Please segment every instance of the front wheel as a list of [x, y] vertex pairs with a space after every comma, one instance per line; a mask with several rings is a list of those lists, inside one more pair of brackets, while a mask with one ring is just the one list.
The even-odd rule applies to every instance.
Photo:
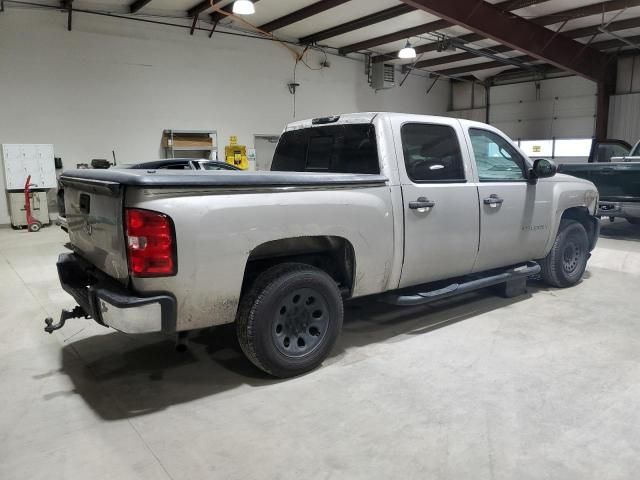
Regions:
[[542, 276], [545, 282], [551, 286], [562, 288], [573, 286], [580, 281], [584, 274], [589, 256], [589, 239], [584, 226], [575, 220], [563, 219], [560, 224], [560, 228], [553, 246], [549, 253], [540, 263], [542, 270]]
[[316, 367], [328, 356], [340, 333], [343, 319], [343, 305], [341, 295], [336, 283], [327, 273], [310, 265], [295, 263], [285, 263], [271, 268], [259, 275], [242, 299], [236, 324], [237, 334], [241, 348], [249, 360], [262, 370], [274, 376], [283, 378], [298, 375]]
[[640, 218], [626, 218], [627, 222], [633, 225], [640, 225]]

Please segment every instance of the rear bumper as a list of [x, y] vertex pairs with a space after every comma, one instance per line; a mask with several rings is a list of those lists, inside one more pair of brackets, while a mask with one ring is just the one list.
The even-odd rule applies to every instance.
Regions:
[[172, 295], [165, 293], [141, 297], [97, 269], [74, 253], [65, 253], [60, 255], [57, 264], [58, 274], [62, 288], [74, 298], [84, 311], [99, 323], [127, 333], [172, 332], [176, 331], [176, 301]]
[[598, 215], [604, 217], [640, 218], [640, 202], [623, 202], [599, 201]]

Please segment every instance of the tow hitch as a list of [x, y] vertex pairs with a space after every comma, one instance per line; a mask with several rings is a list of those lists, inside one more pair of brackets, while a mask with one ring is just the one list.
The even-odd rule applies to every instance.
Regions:
[[53, 324], [53, 319], [50, 317], [45, 318], [45, 324], [44, 331], [50, 334], [54, 331], [62, 328], [67, 320], [73, 318], [82, 318], [89, 319], [92, 317], [86, 313], [84, 309], [80, 306], [76, 306], [72, 311], [63, 309], [60, 315], [60, 319], [57, 324]]

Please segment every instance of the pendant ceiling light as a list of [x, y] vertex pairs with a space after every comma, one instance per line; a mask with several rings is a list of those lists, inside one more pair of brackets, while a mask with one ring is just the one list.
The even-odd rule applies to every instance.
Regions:
[[411, 59], [416, 58], [417, 54], [416, 55], [416, 50], [412, 47], [408, 39], [405, 46], [405, 47], [401, 49], [398, 53], [398, 58], [403, 59]]
[[255, 13], [255, 8], [253, 2], [250, 0], [236, 0], [233, 5], [232, 12], [239, 15], [250, 15]]

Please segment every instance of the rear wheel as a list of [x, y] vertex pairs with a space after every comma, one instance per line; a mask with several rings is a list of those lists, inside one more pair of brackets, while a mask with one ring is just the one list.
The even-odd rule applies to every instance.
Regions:
[[240, 345], [246, 356], [259, 368], [272, 375], [285, 378], [297, 375], [317, 367], [329, 354], [341, 330], [343, 317], [343, 306], [340, 292], [334, 280], [324, 271], [305, 264], [287, 263], [273, 267], [259, 275], [241, 302], [236, 328]]
[[549, 254], [540, 263], [542, 270], [542, 276], [545, 282], [551, 286], [563, 288], [574, 285], [580, 281], [586, 269], [587, 261], [589, 257], [589, 239], [584, 226], [575, 220], [563, 219], [553, 246]]

